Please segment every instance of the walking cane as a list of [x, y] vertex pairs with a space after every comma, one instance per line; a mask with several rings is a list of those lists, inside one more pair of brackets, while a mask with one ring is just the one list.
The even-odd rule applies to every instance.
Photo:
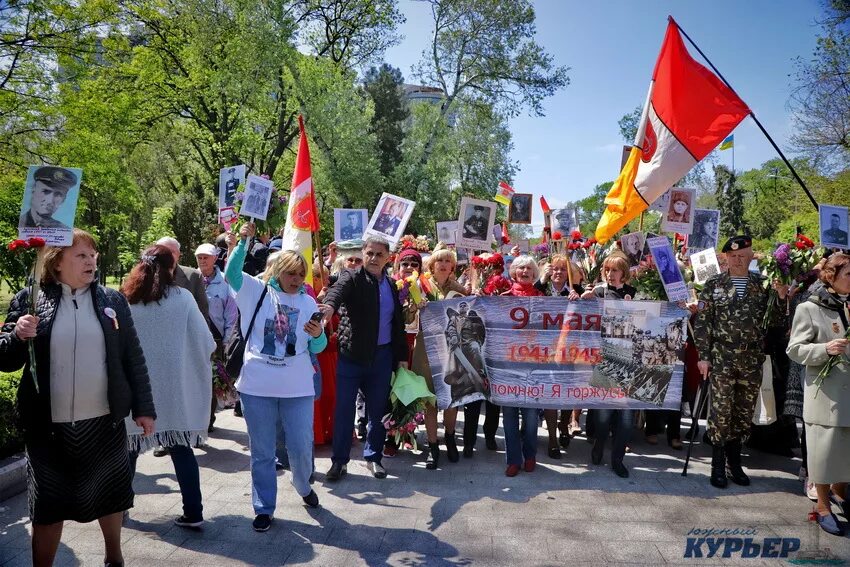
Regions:
[[693, 421], [692, 425], [697, 425], [697, 427], [692, 427], [690, 442], [687, 452], [684, 467], [681, 475], [686, 476], [692, 449], [699, 428], [698, 425], [698, 420], [703, 411], [708, 398], [708, 380], [705, 379], [701, 381], [698, 391], [697, 396], [699, 398], [695, 412], [692, 416]]

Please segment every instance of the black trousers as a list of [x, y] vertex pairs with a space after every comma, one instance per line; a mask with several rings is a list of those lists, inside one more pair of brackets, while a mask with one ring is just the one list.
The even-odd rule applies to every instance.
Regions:
[[663, 433], [666, 428], [668, 443], [674, 439], [681, 439], [680, 427], [681, 419], [681, 410], [645, 410], [645, 435], [655, 435]]
[[485, 420], [483, 428], [485, 437], [494, 437], [498, 428], [501, 407], [485, 400], [480, 400], [464, 405], [464, 425], [463, 438], [464, 446], [474, 446], [477, 438], [479, 418], [482, 404], [486, 404], [485, 416]]

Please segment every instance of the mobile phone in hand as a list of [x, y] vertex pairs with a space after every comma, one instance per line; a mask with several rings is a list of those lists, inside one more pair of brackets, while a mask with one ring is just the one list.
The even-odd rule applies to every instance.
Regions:
[[324, 316], [324, 314], [320, 311], [313, 313], [310, 319], [320, 324]]

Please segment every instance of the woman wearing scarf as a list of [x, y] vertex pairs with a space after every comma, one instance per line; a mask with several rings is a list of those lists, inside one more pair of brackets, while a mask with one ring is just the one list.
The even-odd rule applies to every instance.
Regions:
[[[509, 406], [502, 406], [503, 423], [505, 438], [507, 467], [505, 473], [509, 478], [517, 475], [521, 467], [527, 472], [533, 472], [536, 466], [536, 446], [538, 426], [538, 408], [521, 408]], [[505, 296], [526, 297], [545, 295], [535, 287], [539, 272], [537, 264], [531, 256], [520, 256], [513, 261], [509, 269], [510, 276], [513, 281], [510, 290], [501, 295]], [[519, 420], [521, 413], [524, 426], [520, 434]]]
[[[817, 491], [817, 522], [826, 533], [842, 536], [844, 532], [831, 510], [830, 499], [841, 509], [846, 520], [850, 519], [850, 503], [847, 499], [847, 483], [850, 478], [850, 378], [849, 350], [847, 337], [850, 327], [850, 311], [847, 306], [850, 292], [850, 255], [839, 253], [831, 255], [819, 275], [824, 285], [813, 291], [808, 300], [798, 306], [795, 314], [787, 352], [790, 358], [806, 367], [803, 410], [808, 456], [807, 471]], [[819, 385], [818, 378], [829, 362], [832, 367]]]

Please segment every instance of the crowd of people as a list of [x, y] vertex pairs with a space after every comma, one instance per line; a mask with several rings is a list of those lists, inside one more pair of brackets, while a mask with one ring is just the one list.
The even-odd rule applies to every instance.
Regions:
[[[0, 371], [24, 370], [17, 400], [29, 463], [28, 479], [34, 565], [52, 565], [65, 521], [99, 521], [104, 536], [106, 565], [122, 565], [120, 526], [133, 503], [133, 478], [138, 454], [150, 449], [172, 458], [184, 508], [175, 524], [194, 529], [204, 524], [202, 486], [194, 451], [214, 430], [215, 412], [236, 396], [223, 399], [213, 380], [232, 381], [249, 435], [254, 529], [262, 533], [272, 526], [277, 498], [277, 469], [289, 468], [291, 484], [308, 507], [320, 506], [315, 490], [314, 443], [332, 441], [332, 464], [323, 479], [337, 483], [346, 475], [354, 438], [362, 437], [362, 456], [375, 479], [387, 477], [384, 459], [406, 448], [389, 439], [382, 419], [387, 412], [393, 371], [408, 367], [435, 392], [418, 314], [427, 303], [476, 294], [559, 297], [566, 301], [640, 300], [626, 253], [615, 250], [602, 262], [599, 281], [586, 281], [588, 275], [564, 253], [537, 260], [512, 249], [508, 268], [498, 254], [488, 264], [500, 279], [495, 284], [459, 264], [453, 247], [439, 243], [430, 251], [408, 246], [395, 251], [382, 237], [334, 243], [309, 266], [300, 252], [281, 250], [281, 238], [258, 234], [251, 223], [195, 249], [197, 269], [180, 265], [181, 243], [167, 236], [145, 249], [118, 291], [97, 283], [97, 244], [90, 234], [75, 228], [71, 247], [44, 249], [40, 294], [31, 299], [29, 286], [14, 297], [0, 335]], [[692, 334], [687, 340], [682, 404], [692, 408], [700, 380], [708, 380], [710, 395], [706, 441], [712, 446], [711, 485], [750, 484], [742, 462], [742, 447], [748, 441], [768, 338], [762, 323], [768, 310], [775, 309], [790, 361], [784, 411], [803, 421], [803, 464], [820, 526], [830, 534], [842, 533], [832, 503], [849, 516], [846, 485], [850, 471], [850, 365], [847, 360], [850, 280], [850, 255], [836, 252], [823, 259], [815, 273], [792, 285], [767, 284], [749, 269], [753, 254], [749, 237], [736, 236], [722, 247], [727, 269], [707, 282], [696, 301], [680, 305], [691, 311]], [[544, 410], [496, 405], [485, 399], [463, 405], [462, 457], [473, 458], [483, 408], [485, 448], [496, 451], [500, 414], [504, 429], [505, 474], [510, 477], [535, 471], [540, 417], [548, 428], [548, 458], [560, 459], [580, 427], [582, 409]], [[610, 466], [619, 477], [630, 476], [624, 462], [636, 423], [645, 423], [645, 441], [654, 446], [665, 431], [670, 448], [682, 450], [681, 411], [649, 410], [641, 421], [631, 409], [590, 409], [584, 422], [593, 464], [600, 464], [611, 436]], [[450, 464], [460, 459], [456, 429], [459, 407], [428, 407], [425, 412], [425, 467], [438, 470], [442, 459], [437, 418], [442, 412], [445, 455]], [[400, 293], [397, 282], [418, 275], [427, 279], [422, 300]], [[481, 351], [472, 348], [465, 357], [475, 374], [487, 376]], [[467, 318], [456, 339], [458, 346], [477, 332], [475, 318]], [[767, 300], [774, 291], [781, 301]]]

